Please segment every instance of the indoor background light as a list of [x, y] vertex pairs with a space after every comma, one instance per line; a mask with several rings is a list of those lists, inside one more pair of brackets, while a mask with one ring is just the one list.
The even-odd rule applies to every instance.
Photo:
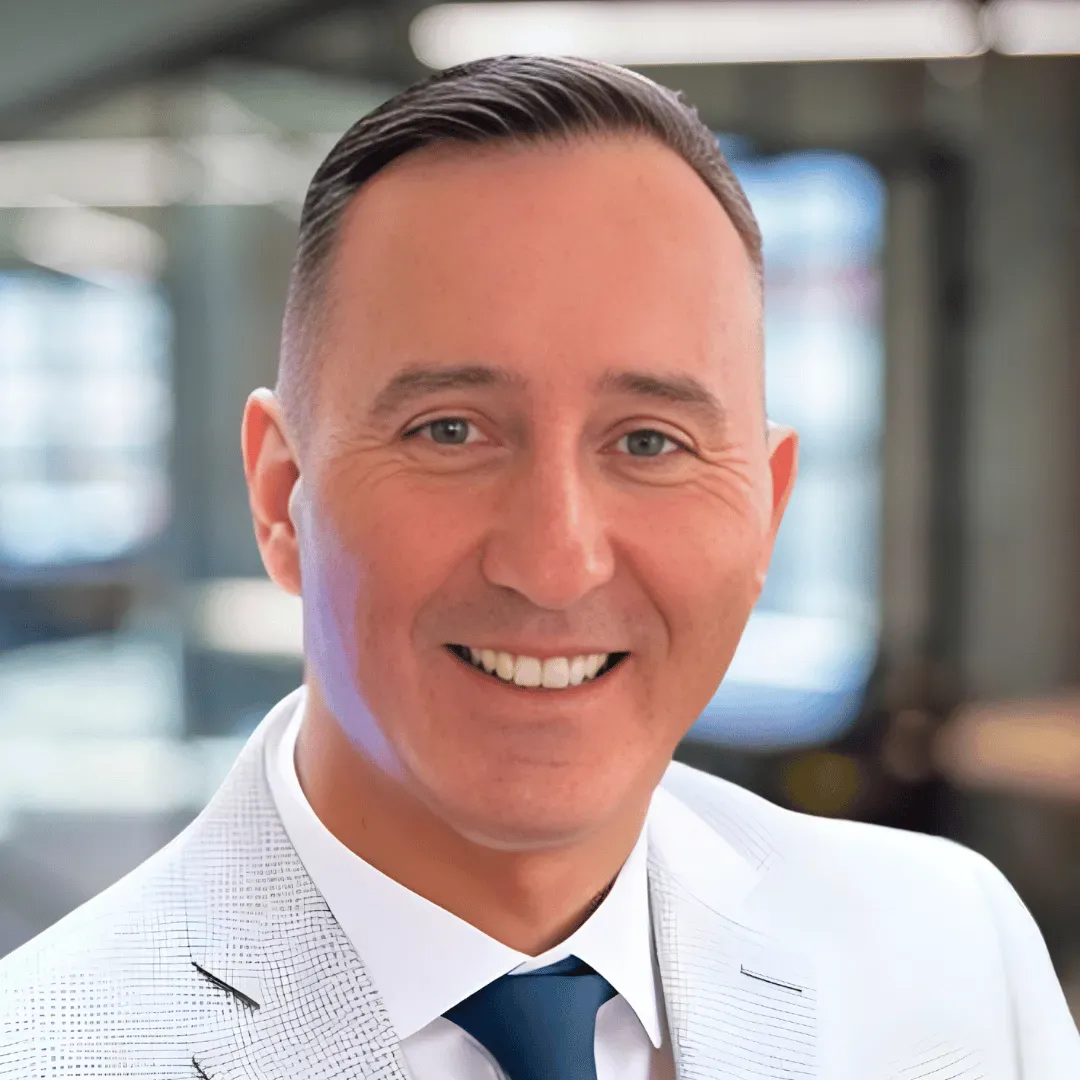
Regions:
[[608, 0], [577, 2], [453, 3], [438, 5], [419, 13], [409, 31], [414, 54], [426, 65], [438, 69], [485, 56], [507, 53], [575, 55], [614, 63], [640, 65], [970, 57], [986, 51], [975, 6], [963, 0], [805, 0], [731, 0], [727, 2], [663, 2]]
[[1080, 3], [1075, 0], [992, 0], [983, 13], [984, 34], [995, 50], [1008, 55], [1059, 55], [1080, 53]]

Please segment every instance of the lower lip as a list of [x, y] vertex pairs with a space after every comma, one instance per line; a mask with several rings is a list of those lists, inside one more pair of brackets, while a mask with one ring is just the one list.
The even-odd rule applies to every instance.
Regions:
[[462, 659], [444, 647], [440, 650], [455, 666], [467, 674], [471, 673], [479, 683], [493, 690], [500, 690], [520, 696], [524, 694], [536, 697], [541, 694], [546, 698], [569, 696], [576, 698], [607, 685], [617, 678], [630, 661], [631, 656], [627, 655], [613, 668], [600, 677], [587, 680], [575, 686], [571, 685], [563, 688], [525, 687], [512, 682], [507, 682]]

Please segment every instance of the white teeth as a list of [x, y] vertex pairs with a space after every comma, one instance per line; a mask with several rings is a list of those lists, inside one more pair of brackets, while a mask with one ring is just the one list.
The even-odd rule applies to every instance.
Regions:
[[527, 687], [536, 687], [541, 685], [542, 668], [540, 660], [533, 657], [519, 656], [516, 661], [513, 680], [516, 685]]
[[522, 687], [556, 689], [577, 686], [594, 677], [607, 660], [610, 654], [602, 653], [543, 659], [527, 656], [516, 656], [505, 651], [467, 647], [473, 664], [505, 681]]
[[496, 674], [505, 681], [510, 682], [514, 680], [515, 666], [514, 657], [510, 654], [503, 651], [497, 652]]
[[546, 688], [563, 688], [569, 685], [569, 663], [568, 659], [561, 657], [547, 659], [543, 662], [541, 684]]
[[586, 676], [587, 662], [587, 657], [576, 656], [570, 661], [569, 668], [569, 681], [570, 685], [580, 685]]

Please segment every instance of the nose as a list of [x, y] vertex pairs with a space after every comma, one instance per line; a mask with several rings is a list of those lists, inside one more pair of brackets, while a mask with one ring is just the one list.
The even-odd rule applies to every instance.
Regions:
[[565, 610], [596, 588], [610, 580], [614, 572], [614, 557], [596, 488], [599, 479], [585, 474], [573, 451], [563, 454], [533, 455], [517, 474], [509, 478], [483, 551], [482, 570], [488, 581], [514, 590], [537, 607], [548, 610]]

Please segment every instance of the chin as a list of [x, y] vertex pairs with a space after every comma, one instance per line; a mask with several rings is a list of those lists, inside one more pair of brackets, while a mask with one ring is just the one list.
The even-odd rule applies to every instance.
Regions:
[[570, 847], [585, 840], [596, 833], [597, 826], [595, 822], [577, 820], [572, 822], [565, 820], [545, 822], [530, 821], [514, 822], [510, 820], [483, 820], [473, 817], [461, 817], [454, 819], [448, 818], [447, 823], [461, 836], [472, 844], [494, 850], [524, 852], [550, 850]]
[[573, 778], [564, 776], [553, 782], [549, 772], [539, 780], [535, 776], [519, 775], [513, 778], [503, 775], [498, 783], [486, 786], [480, 782], [434, 791], [430, 789], [422, 796], [430, 809], [458, 834], [477, 845], [498, 850], [539, 850], [570, 846], [597, 834], [631, 804], [629, 785], [610, 777], [608, 783], [599, 782], [594, 769]]

